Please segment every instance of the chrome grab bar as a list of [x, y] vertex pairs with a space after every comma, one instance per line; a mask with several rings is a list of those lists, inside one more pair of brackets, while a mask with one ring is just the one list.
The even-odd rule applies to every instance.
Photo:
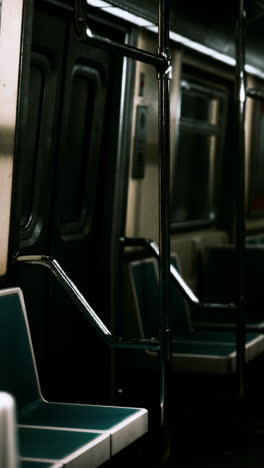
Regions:
[[[200, 309], [211, 309], [216, 311], [219, 310], [225, 310], [236, 311], [237, 309], [236, 304], [231, 302], [222, 304], [202, 302], [198, 298], [184, 280], [180, 274], [174, 266], [170, 263], [170, 271], [171, 275], [177, 284], [179, 288], [181, 293], [188, 302], [193, 306]], [[153, 253], [158, 260], [160, 256], [158, 243], [150, 239], [144, 238], [124, 238], [126, 237], [120, 239], [124, 246], [145, 247], [149, 249]]]
[[89, 28], [86, 8], [87, 6], [85, 0], [75, 0], [75, 27], [78, 39], [82, 41], [87, 41], [95, 46], [103, 47], [105, 49], [110, 50], [120, 55], [154, 66], [158, 72], [171, 73], [171, 66], [170, 61], [166, 55], [159, 53], [155, 54], [145, 50], [134, 47], [128, 44], [125, 44], [114, 41], [106, 37], [96, 34]]
[[168, 418], [167, 377], [169, 370], [169, 363], [171, 355], [171, 336], [169, 328], [169, 314], [168, 303], [169, 281], [169, 248], [170, 244], [169, 237], [169, 220], [168, 211], [170, 195], [169, 191], [170, 173], [170, 106], [169, 83], [172, 76], [170, 44], [169, 43], [169, 12], [170, 0], [159, 0], [158, 5], [158, 47], [157, 54], [152, 54], [146, 51], [122, 44], [118, 44], [108, 39], [96, 35], [89, 29], [84, 4], [85, 0], [75, 0], [75, 15], [76, 31], [80, 40], [88, 41], [92, 44], [102, 46], [122, 55], [137, 60], [156, 66], [158, 85], [159, 160], [159, 231], [160, 237], [161, 259], [159, 264], [160, 276], [160, 332], [161, 376], [160, 387], [161, 391], [160, 396], [161, 424], [164, 446], [164, 453], [167, 456], [170, 451], [168, 447], [168, 440], [167, 436], [169, 432]]
[[114, 336], [112, 334], [93, 309], [81, 293], [77, 287], [62, 268], [58, 262], [50, 256], [40, 255], [33, 255], [23, 256], [15, 255], [14, 260], [15, 262], [29, 264], [35, 264], [43, 266], [49, 269], [80, 310], [99, 336], [103, 339], [106, 344], [115, 348], [125, 348], [149, 350], [160, 350], [160, 343], [156, 338], [144, 339], [124, 339], [120, 337]]
[[250, 98], [256, 99], [262, 101], [264, 101], [264, 93], [262, 91], [255, 89], [251, 88], [247, 88], [246, 91], [246, 96]]
[[[236, 311], [238, 310], [236, 303], [226, 303], [222, 304], [201, 302], [186, 283], [175, 267], [171, 263], [170, 268], [170, 272], [185, 299], [193, 306], [199, 309], [225, 310]], [[151, 239], [143, 238], [120, 238], [120, 240], [125, 246], [144, 247], [149, 249], [154, 254], [157, 259], [159, 258], [159, 248], [157, 243]], [[229, 323], [199, 322], [192, 322], [192, 329], [214, 331], [212, 330], [223, 331], [235, 331], [236, 327], [236, 324]], [[245, 325], [246, 332], [253, 333], [264, 334], [264, 325], [251, 323]]]

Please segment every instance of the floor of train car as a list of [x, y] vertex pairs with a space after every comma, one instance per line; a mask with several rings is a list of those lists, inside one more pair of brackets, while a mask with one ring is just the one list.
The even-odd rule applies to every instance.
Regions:
[[129, 447], [103, 466], [110, 467], [156, 467], [161, 466], [182, 468], [187, 467], [200, 468], [209, 467], [222, 468], [226, 467], [259, 468], [263, 466], [264, 460], [264, 380], [262, 374], [264, 363], [264, 357], [260, 357], [249, 369], [247, 375], [247, 396], [243, 402], [238, 402], [235, 392], [237, 380], [233, 377], [229, 378], [205, 376], [201, 379], [194, 376], [176, 376], [171, 382], [170, 410], [171, 458], [165, 462], [160, 459], [160, 449], [158, 423], [158, 399], [157, 384], [154, 388], [154, 381], [148, 376], [148, 387], [144, 383], [144, 375], [138, 376], [138, 387], [129, 385], [133, 377], [130, 373], [121, 395], [119, 404], [138, 405], [144, 405], [149, 409], [150, 419], [150, 431], [146, 436]]

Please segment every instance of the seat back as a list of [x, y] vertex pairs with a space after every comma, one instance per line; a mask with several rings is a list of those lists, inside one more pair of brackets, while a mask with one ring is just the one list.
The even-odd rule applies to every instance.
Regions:
[[1, 357], [0, 364], [0, 390], [11, 393], [15, 398], [18, 409], [40, 397], [40, 391], [32, 344], [26, 315], [26, 311], [22, 291], [18, 288], [11, 288], [13, 289], [0, 290], [0, 353]]
[[[159, 296], [158, 264], [156, 258], [143, 259], [145, 260], [134, 261], [130, 263], [130, 272], [133, 291], [138, 310], [138, 316], [140, 323], [140, 328], [142, 331], [142, 336], [149, 337], [158, 336], [160, 328]], [[190, 331], [190, 326], [187, 312], [184, 300], [177, 288], [174, 280], [170, 278], [169, 313], [169, 324], [171, 329], [178, 334], [181, 334]], [[178, 268], [176, 257], [171, 258], [175, 267]]]

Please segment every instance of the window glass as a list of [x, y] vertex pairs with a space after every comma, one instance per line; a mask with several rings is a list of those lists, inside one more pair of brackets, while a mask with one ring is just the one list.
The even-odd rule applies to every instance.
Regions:
[[197, 133], [192, 133], [183, 130], [180, 135], [178, 147], [178, 152], [177, 169], [174, 182], [175, 186], [174, 207], [175, 212], [171, 212], [174, 222], [182, 222], [199, 219], [206, 219], [210, 214], [211, 207], [210, 204], [210, 198], [208, 194], [211, 184], [209, 170], [210, 164], [210, 160], [214, 155], [214, 146], [212, 141], [215, 137]]
[[203, 222], [211, 222], [215, 217], [215, 196], [214, 192], [216, 171], [216, 159], [219, 153], [223, 139], [222, 117], [223, 109], [224, 93], [191, 82], [183, 81], [181, 85], [182, 92], [181, 99], [181, 109], [178, 130], [178, 135], [173, 168], [173, 174], [171, 208], [171, 225], [177, 227], [178, 223]]
[[251, 187], [249, 199], [249, 216], [264, 216], [264, 103], [254, 100], [254, 120], [252, 130], [251, 164]]
[[182, 90], [182, 107], [181, 118], [185, 118], [205, 121], [209, 121], [209, 110], [210, 102], [209, 97], [200, 93], [195, 93], [190, 91]]

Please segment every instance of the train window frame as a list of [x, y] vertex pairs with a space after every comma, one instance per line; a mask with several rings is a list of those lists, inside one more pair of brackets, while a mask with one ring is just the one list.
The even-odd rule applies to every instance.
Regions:
[[[223, 84], [218, 83], [216, 79], [201, 79], [193, 73], [189, 74], [183, 73], [179, 85], [179, 95], [176, 125], [176, 142], [172, 151], [172, 157], [171, 196], [170, 210], [171, 216], [170, 227], [172, 232], [211, 227], [216, 223], [217, 215], [217, 195], [220, 184], [219, 171], [221, 172], [221, 163], [223, 156], [223, 151], [225, 143], [226, 123], [228, 99], [228, 88]], [[213, 137], [219, 140], [214, 151], [213, 163], [209, 164], [208, 171], [210, 179], [210, 185], [208, 182], [208, 216], [199, 217], [192, 219], [188, 219], [181, 221], [174, 218], [173, 213], [176, 209], [175, 193], [177, 184], [176, 182], [177, 162], [179, 155], [179, 148], [180, 134], [182, 130], [186, 134], [207, 135], [210, 139]], [[182, 107], [183, 89], [193, 93], [203, 94], [207, 99], [216, 100], [220, 102], [221, 109], [216, 112], [222, 117], [218, 117], [211, 124], [208, 113], [208, 120], [190, 119], [182, 116]]]
[[[263, 150], [264, 148], [264, 142], [261, 144], [260, 137], [258, 140], [257, 136], [261, 135], [260, 128], [264, 126], [264, 102], [257, 98], [249, 98], [252, 102], [252, 110], [251, 133], [251, 140], [249, 152], [249, 166], [248, 185], [247, 208], [247, 219], [250, 221], [259, 220], [264, 218], [264, 207], [261, 209], [252, 206], [254, 197], [254, 192], [257, 197], [258, 193], [256, 185], [261, 185], [256, 183], [256, 175], [262, 173], [262, 169], [264, 169], [264, 162], [263, 158], [260, 158], [261, 150], [261, 145]], [[262, 201], [263, 203], [264, 195], [264, 191], [262, 191]], [[259, 110], [262, 106], [263, 111]], [[261, 120], [261, 112], [263, 116]]]

